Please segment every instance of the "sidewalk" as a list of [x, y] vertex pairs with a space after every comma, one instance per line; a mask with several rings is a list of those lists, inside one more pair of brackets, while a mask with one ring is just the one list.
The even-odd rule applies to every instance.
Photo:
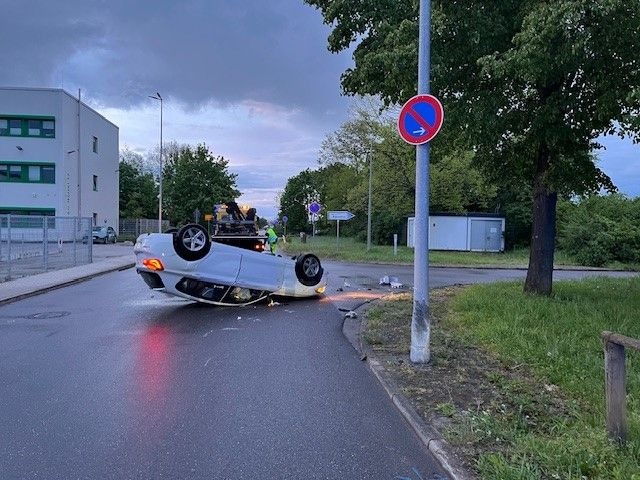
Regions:
[[6, 282], [0, 283], [0, 305], [54, 289], [59, 288], [107, 273], [133, 267], [136, 259], [130, 246], [127, 254], [107, 257], [95, 256], [93, 263], [80, 266], [33, 275]]

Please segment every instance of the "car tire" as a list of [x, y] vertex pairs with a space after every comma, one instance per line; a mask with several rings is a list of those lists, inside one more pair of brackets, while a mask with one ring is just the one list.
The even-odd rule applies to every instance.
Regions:
[[195, 261], [205, 257], [210, 252], [211, 244], [207, 231], [201, 226], [197, 224], [187, 224], [180, 229], [174, 237], [174, 247], [178, 255], [185, 260], [190, 261]]
[[295, 267], [295, 271], [299, 282], [306, 286], [316, 286], [321, 280], [324, 272], [319, 259], [316, 255], [308, 253], [308, 254], [299, 255], [296, 260]]

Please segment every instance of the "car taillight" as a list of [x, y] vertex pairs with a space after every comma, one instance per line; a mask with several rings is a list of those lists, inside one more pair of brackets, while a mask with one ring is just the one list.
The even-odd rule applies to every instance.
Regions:
[[162, 263], [159, 259], [153, 258], [145, 258], [142, 262], [145, 267], [153, 271], [163, 271], [164, 267]]
[[264, 249], [264, 244], [260, 243], [256, 243], [254, 247], [256, 251], [263, 251]]

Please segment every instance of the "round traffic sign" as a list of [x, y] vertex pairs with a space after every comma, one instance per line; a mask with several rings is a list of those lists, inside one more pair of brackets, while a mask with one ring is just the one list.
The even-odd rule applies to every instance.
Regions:
[[285, 215], [286, 216], [282, 216], [282, 223], [285, 224], [287, 223], [288, 219], [289, 218]]
[[400, 112], [397, 125], [399, 133], [403, 140], [408, 143], [414, 145], [418, 145], [426, 143], [433, 139], [441, 129], [444, 118], [444, 113], [442, 104], [435, 96], [427, 94], [421, 94], [413, 97], [405, 103]]
[[309, 212], [315, 215], [319, 213], [321, 209], [321, 205], [317, 202], [313, 201], [315, 202], [310, 203], [308, 207]]

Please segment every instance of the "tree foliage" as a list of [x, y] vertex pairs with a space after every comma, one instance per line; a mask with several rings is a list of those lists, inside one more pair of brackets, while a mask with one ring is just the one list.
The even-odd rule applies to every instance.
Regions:
[[203, 214], [212, 212], [215, 204], [236, 199], [240, 194], [236, 187], [236, 175], [228, 172], [228, 161], [221, 156], [215, 156], [205, 144], [199, 144], [194, 148], [187, 145], [179, 146], [171, 150], [163, 168], [163, 203], [166, 214], [173, 224], [181, 224], [193, 221], [193, 212], [197, 209]]
[[153, 176], [151, 173], [145, 171], [144, 162], [142, 156], [134, 152], [125, 149], [121, 153], [119, 167], [119, 191], [120, 218], [156, 218], [158, 215], [158, 188]]
[[[444, 103], [446, 114], [446, 129], [474, 149], [478, 163], [501, 182], [520, 182], [525, 179], [532, 193], [531, 259], [525, 290], [538, 293], [550, 294], [555, 234], [555, 210], [558, 195], [585, 194], [605, 188], [614, 189], [610, 180], [594, 163], [591, 151], [598, 148], [597, 139], [601, 134], [629, 135], [637, 141], [640, 122], [640, 3], [623, 0], [506, 0], [498, 2], [490, 0], [434, 0], [432, 20], [432, 90]], [[388, 104], [404, 101], [416, 92], [417, 78], [418, 0], [304, 0], [322, 11], [325, 22], [333, 27], [329, 40], [329, 49], [337, 53], [357, 43], [354, 53], [355, 67], [347, 70], [341, 78], [345, 94], [378, 94]]]
[[308, 220], [307, 205], [311, 199], [315, 199], [318, 195], [316, 188], [317, 173], [307, 169], [288, 179], [286, 186], [280, 197], [280, 208], [279, 217], [288, 216], [287, 227], [290, 232], [296, 231], [301, 232], [309, 231], [308, 224]]
[[640, 198], [631, 200], [622, 195], [615, 194], [606, 196], [593, 196], [571, 202], [560, 202], [558, 215], [559, 221], [558, 244], [561, 249], [574, 256], [581, 264], [600, 267], [615, 261], [626, 263], [640, 264]]
[[[403, 234], [407, 217], [414, 213], [415, 185], [415, 150], [399, 138], [392, 113], [370, 104], [360, 106], [353, 111], [353, 116], [334, 132], [328, 135], [322, 145], [320, 153], [320, 167], [313, 171], [308, 170], [288, 180], [281, 202], [281, 214], [287, 214], [292, 227], [303, 228], [307, 216], [300, 206], [302, 224], [291, 223], [292, 216], [286, 213], [294, 205], [301, 205], [300, 201], [289, 202], [296, 196], [291, 194], [296, 190], [298, 198], [305, 198], [309, 191], [317, 192], [325, 210], [348, 210], [355, 214], [355, 218], [340, 225], [344, 235], [354, 235], [361, 239], [366, 238], [368, 199], [369, 166], [372, 166], [372, 232], [373, 242], [387, 244], [392, 242], [393, 234]], [[441, 150], [433, 158], [430, 199], [432, 211], [449, 212], [487, 211], [493, 208], [496, 190], [473, 163], [474, 154], [468, 151], [456, 152], [443, 156]], [[334, 229], [334, 224], [321, 221], [320, 229]], [[301, 190], [303, 184], [309, 188]]]

